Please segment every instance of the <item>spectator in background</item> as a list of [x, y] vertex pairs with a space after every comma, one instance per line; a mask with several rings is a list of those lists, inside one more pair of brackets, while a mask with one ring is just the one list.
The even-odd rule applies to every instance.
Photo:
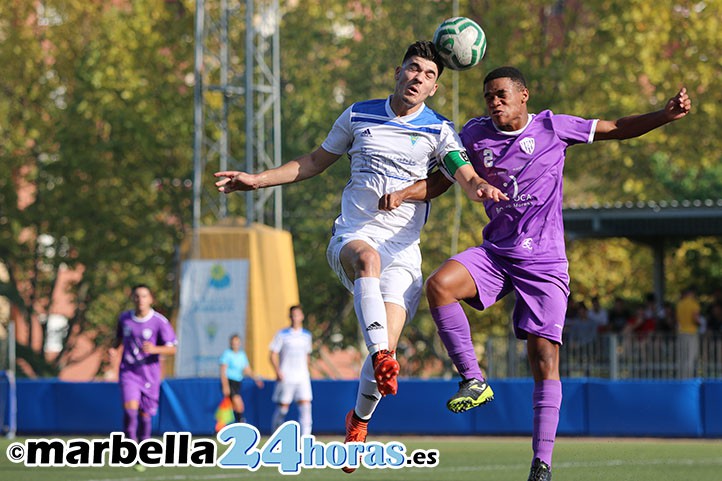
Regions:
[[712, 299], [710, 305], [710, 307], [716, 304], [722, 305], [722, 288], [718, 287], [715, 287], [712, 293]]
[[264, 384], [262, 379], [254, 375], [246, 354], [242, 347], [241, 337], [237, 334], [233, 334], [229, 341], [230, 347], [223, 352], [219, 361], [221, 386], [224, 397], [230, 397], [234, 415], [235, 422], [245, 422], [245, 406], [241, 394], [241, 384], [244, 377], [254, 378], [256, 384], [258, 388], [262, 388]]
[[625, 300], [619, 297], [616, 297], [613, 305], [608, 314], [608, 329], [611, 333], [618, 334], [623, 331], [630, 317], [630, 311]]
[[646, 295], [644, 305], [637, 309], [635, 316], [630, 321], [625, 329], [625, 332], [630, 333], [634, 333], [639, 339], [644, 339], [651, 333], [655, 331], [659, 317], [660, 317], [656, 302], [656, 297], [653, 293], [649, 293]]
[[676, 329], [675, 310], [674, 304], [666, 300], [663, 305], [662, 312], [658, 320], [656, 330], [659, 334], [669, 335], [674, 333]]
[[609, 322], [609, 316], [607, 310], [601, 306], [598, 296], [594, 296], [591, 300], [591, 306], [587, 314], [589, 320], [596, 326], [598, 333], [606, 330], [608, 326]]
[[707, 317], [707, 331], [708, 335], [718, 337], [722, 334], [722, 300], [714, 302], [709, 306]]
[[597, 324], [589, 318], [587, 307], [584, 302], [576, 303], [575, 309], [571, 317], [567, 317], [565, 324], [565, 329], [568, 333], [568, 339], [572, 346], [583, 346], [591, 343], [596, 340], [597, 332]]
[[680, 299], [676, 306], [676, 314], [678, 337], [680, 372], [680, 378], [686, 378], [693, 377], [695, 373], [695, 366], [699, 351], [699, 339], [700, 315], [701, 309], [694, 288], [688, 287], [683, 291]]

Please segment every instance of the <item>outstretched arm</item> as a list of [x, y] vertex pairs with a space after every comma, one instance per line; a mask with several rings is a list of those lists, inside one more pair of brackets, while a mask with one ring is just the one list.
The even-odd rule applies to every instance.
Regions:
[[446, 192], [452, 184], [442, 173], [438, 170], [431, 174], [425, 179], [420, 180], [401, 190], [383, 195], [379, 200], [378, 208], [381, 210], [386, 210], [390, 211], [396, 208], [404, 201], [409, 200], [423, 201], [432, 199]]
[[509, 200], [507, 195], [481, 178], [470, 164], [464, 164], [457, 169], [454, 175], [455, 179], [457, 180], [469, 199], [479, 202], [487, 200], [492, 200], [496, 202], [503, 200]]
[[[428, 178], [418, 181], [405, 189], [384, 195], [379, 201], [379, 210], [393, 210], [406, 200], [429, 200], [445, 192], [452, 184], [441, 172], [436, 172]], [[469, 163], [458, 168], [454, 176], [466, 194], [471, 200], [479, 202], [486, 200], [493, 200], [497, 202], [501, 200], [509, 200], [507, 195], [478, 176]]]
[[253, 174], [237, 171], [226, 171], [216, 172], [214, 176], [221, 179], [215, 183], [219, 192], [226, 193], [237, 191], [247, 191], [284, 184], [298, 182], [317, 175], [326, 169], [341, 156], [329, 152], [320, 147], [311, 153], [303, 155], [276, 168]]
[[632, 138], [640, 136], [667, 123], [680, 119], [687, 115], [691, 108], [691, 101], [687, 94], [686, 88], [682, 88], [677, 94], [667, 102], [664, 109], [646, 114], [627, 116], [614, 121], [600, 120], [597, 122], [594, 140], [609, 140], [613, 139], [620, 140]]

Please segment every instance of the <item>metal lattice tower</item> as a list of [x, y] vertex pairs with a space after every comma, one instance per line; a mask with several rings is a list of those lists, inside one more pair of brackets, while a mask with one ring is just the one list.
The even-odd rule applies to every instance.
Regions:
[[193, 227], [196, 234], [201, 224], [212, 224], [232, 213], [236, 215], [243, 211], [232, 202], [241, 202], [244, 198], [246, 223], [258, 222], [282, 228], [282, 200], [280, 187], [245, 193], [245, 197], [220, 195], [215, 188], [212, 172], [219, 170], [236, 170], [255, 172], [278, 166], [281, 162], [280, 57], [279, 25], [281, 17], [277, 0], [196, 0], [195, 28], [194, 179]]

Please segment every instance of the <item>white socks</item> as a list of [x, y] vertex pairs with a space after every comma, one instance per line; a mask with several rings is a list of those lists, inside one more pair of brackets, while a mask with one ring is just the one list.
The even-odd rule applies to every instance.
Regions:
[[289, 409], [290, 408], [286, 406], [282, 406], [278, 405], [276, 409], [273, 416], [272, 421], [272, 428], [274, 432], [284, 421]]
[[[311, 402], [308, 403], [298, 404], [300, 432], [301, 436], [306, 435], [311, 435], [312, 421], [312, 415]], [[272, 419], [272, 427], [273, 431], [276, 431], [280, 425], [284, 422], [289, 409], [289, 407], [281, 406], [277, 406]]]
[[354, 283], [354, 303], [355, 311], [361, 327], [367, 347], [372, 354], [380, 350], [388, 349], [388, 337], [386, 311], [380, 288], [380, 279], [373, 277], [360, 277]]
[[382, 397], [377, 388], [377, 384], [375, 379], [371, 353], [366, 358], [360, 373], [359, 384], [355, 409], [356, 414], [361, 418], [365, 420], [370, 419], [379, 402]]
[[308, 403], [298, 404], [299, 416], [300, 431], [301, 436], [307, 435], [311, 435], [312, 419], [312, 415], [311, 402]]

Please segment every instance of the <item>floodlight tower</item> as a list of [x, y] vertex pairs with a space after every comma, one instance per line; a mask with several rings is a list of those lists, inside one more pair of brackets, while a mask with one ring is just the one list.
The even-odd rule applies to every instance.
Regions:
[[[242, 196], [230, 198], [216, 191], [211, 173], [217, 170], [238, 170], [253, 172], [279, 166], [281, 162], [280, 55], [279, 25], [281, 17], [278, 0], [196, 0], [195, 36], [194, 149], [194, 180], [193, 225], [195, 234], [202, 224], [212, 224], [229, 215], [230, 211], [243, 212], [228, 203]], [[280, 187], [245, 193], [245, 211], [246, 223], [258, 222], [282, 228], [282, 199]]]

